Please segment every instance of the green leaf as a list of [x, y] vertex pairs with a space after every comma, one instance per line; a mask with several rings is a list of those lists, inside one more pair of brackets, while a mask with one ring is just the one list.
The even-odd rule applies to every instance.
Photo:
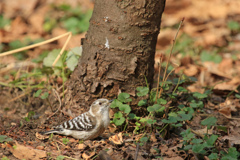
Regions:
[[4, 28], [6, 25], [10, 25], [10, 21], [11, 23], [10, 19], [5, 18], [3, 15], [0, 15], [0, 28]]
[[153, 106], [150, 106], [146, 109], [150, 112], [161, 112], [166, 108], [158, 104], [154, 104]]
[[161, 109], [162, 107], [162, 106], [158, 104], [155, 104], [153, 105], [154, 111], [157, 111]]
[[228, 133], [228, 127], [222, 126], [217, 126], [217, 129], [225, 132], [226, 133]]
[[143, 142], [147, 142], [149, 138], [147, 137], [142, 137], [140, 140], [140, 142], [145, 143]]
[[158, 100], [157, 98], [157, 103], [160, 104], [167, 104], [167, 100], [160, 98]]
[[189, 130], [191, 129], [188, 129], [180, 133], [182, 135], [183, 139], [184, 140], [188, 141], [194, 138], [196, 136]]
[[36, 93], [35, 91], [34, 97], [39, 97], [40, 93], [41, 95], [42, 90], [40, 88]]
[[[183, 84], [186, 80], [183, 79], [179, 80], [179, 78], [174, 78], [173, 80], [173, 84], [177, 85], [178, 84]], [[178, 86], [178, 88], [179, 88], [179, 87]]]
[[125, 118], [123, 117], [119, 117], [121, 118], [114, 118], [113, 121], [116, 126], [120, 126], [125, 122]]
[[184, 148], [185, 151], [187, 151], [191, 149], [192, 149], [192, 145], [186, 145]]
[[138, 102], [138, 106], [143, 106], [147, 104], [147, 100], [141, 100]]
[[138, 91], [137, 96], [140, 96], [138, 97], [142, 96], [146, 96], [149, 92], [149, 88], [147, 87], [137, 87], [136, 90]]
[[132, 100], [133, 99], [129, 98], [131, 96], [127, 93], [120, 93], [118, 96], [118, 100], [123, 103], [131, 102]]
[[[54, 50], [50, 52], [49, 52], [48, 56], [44, 58], [43, 63], [43, 65], [48, 67], [52, 67], [52, 65], [55, 60], [59, 54], [60, 53], [60, 49], [56, 49]], [[62, 55], [59, 60], [57, 62], [55, 66], [56, 67], [63, 67], [63, 64]]]
[[209, 95], [213, 93], [212, 90], [206, 90], [204, 93], [204, 94]]
[[211, 135], [211, 137], [208, 137], [210, 138], [206, 141], [209, 147], [212, 146], [213, 146], [213, 145], [218, 138], [218, 135]]
[[170, 117], [172, 116], [168, 117], [168, 120], [164, 119], [161, 121], [164, 123], [177, 123], [177, 117]]
[[203, 108], [204, 106], [203, 102], [201, 101], [197, 101], [199, 102], [192, 101], [190, 104], [191, 107], [194, 108]]
[[82, 54], [82, 47], [76, 47], [72, 49], [67, 53], [66, 63], [67, 67], [72, 71], [74, 70], [77, 65], [79, 58]]
[[119, 107], [123, 104], [121, 102], [116, 99], [113, 99], [115, 100], [111, 103], [110, 107], [113, 108]]
[[135, 122], [136, 126], [141, 126], [141, 124], [137, 122]]
[[240, 95], [239, 94], [235, 94], [235, 97], [239, 99], [240, 99]]
[[62, 141], [65, 145], [66, 144], [69, 142], [69, 139], [67, 138], [63, 138]]
[[116, 112], [114, 115], [115, 118], [119, 118], [123, 117], [123, 114], [120, 112]]
[[201, 122], [201, 126], [202, 125], [209, 127], [207, 128], [210, 129], [210, 127], [215, 125], [217, 121], [217, 118], [213, 117], [209, 117], [205, 119]]
[[65, 156], [61, 155], [57, 157], [56, 160], [64, 160]]
[[204, 148], [205, 147], [201, 144], [195, 144], [197, 145], [193, 145], [192, 150], [193, 152], [198, 153], [202, 152]]
[[30, 119], [27, 117], [24, 118], [26, 122], [30, 122]]
[[183, 121], [190, 120], [192, 118], [192, 114], [188, 114], [182, 113], [183, 114], [178, 114], [177, 120], [179, 121]]
[[228, 28], [231, 30], [239, 30], [240, 28], [240, 24], [236, 21], [229, 21], [227, 24]]
[[151, 119], [147, 119], [147, 121], [145, 121], [149, 124], [153, 124], [156, 123], [156, 120]]
[[179, 110], [180, 109], [183, 109], [185, 106], [182, 104], [178, 105]]
[[221, 160], [237, 160], [240, 154], [236, 149], [235, 147], [231, 147], [233, 148], [229, 148], [228, 153], [223, 156]]
[[187, 89], [180, 86], [178, 88], [179, 93], [180, 92], [188, 92], [188, 90]]
[[148, 112], [154, 112], [155, 110], [153, 106], [148, 106], [150, 107], [147, 107]]
[[[14, 40], [16, 41], [12, 41], [9, 43], [10, 49], [15, 49], [23, 47], [28, 44], [24, 44], [22, 41], [18, 40]], [[19, 52], [12, 55], [18, 59], [18, 60], [22, 60], [26, 58], [27, 57], [26, 52], [27, 51], [21, 51], [23, 52]]]
[[185, 107], [187, 108], [183, 108], [183, 111], [188, 112], [188, 114], [194, 114], [194, 109], [190, 107]]
[[0, 135], [0, 143], [6, 142], [13, 141], [10, 137], [9, 139], [6, 135]]
[[135, 115], [137, 114], [131, 113], [129, 114], [128, 115], [129, 119], [134, 119], [138, 116]]
[[29, 119], [33, 117], [35, 114], [35, 112], [33, 111], [29, 111], [28, 114], [28, 116], [27, 116]]
[[57, 21], [55, 18], [47, 18], [43, 25], [43, 27], [44, 31], [49, 32], [55, 27], [56, 27]]
[[120, 110], [127, 114], [130, 113], [131, 109], [129, 105], [125, 104], [121, 104], [119, 107]]
[[176, 127], [182, 127], [183, 126], [182, 123], [178, 123], [176, 124], [172, 123], [171, 126], [178, 128]]
[[71, 17], [67, 19], [63, 22], [63, 25], [66, 29], [74, 34], [76, 34], [80, 32], [78, 28], [79, 22], [80, 20], [78, 18], [74, 17]]
[[1, 160], [10, 160], [10, 159], [6, 157], [2, 157], [4, 158], [1, 158]]
[[218, 154], [216, 153], [212, 153], [207, 157], [211, 160], [218, 160], [219, 158]]
[[44, 66], [43, 67], [41, 70], [42, 73], [45, 74], [50, 75], [54, 73], [54, 71], [52, 67], [48, 67]]
[[44, 92], [44, 93], [41, 97], [41, 99], [46, 99], [49, 95], [49, 93], [48, 92]]
[[140, 121], [141, 123], [145, 123], [147, 120], [147, 118], [141, 118]]
[[206, 51], [202, 51], [201, 56], [200, 54], [201, 61], [205, 62], [206, 61], [211, 61], [215, 63], [220, 63], [222, 61], [222, 57], [220, 55], [216, 54], [212, 54]]
[[194, 144], [199, 144], [203, 142], [203, 140], [201, 139], [194, 139], [190, 142]]
[[206, 94], [202, 94], [198, 92], [196, 92], [192, 95], [195, 97], [199, 99], [207, 98], [209, 96]]

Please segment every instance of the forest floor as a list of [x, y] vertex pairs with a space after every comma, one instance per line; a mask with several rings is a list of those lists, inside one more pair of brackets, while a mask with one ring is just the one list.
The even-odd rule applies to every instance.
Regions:
[[[55, 135], [45, 137], [37, 133], [49, 129], [53, 126], [78, 115], [84, 111], [80, 109], [75, 110], [69, 106], [63, 106], [62, 102], [64, 98], [65, 90], [64, 82], [69, 78], [74, 60], [64, 63], [57, 63], [57, 68], [50, 67], [62, 47], [66, 41], [67, 37], [62, 38], [52, 43], [40, 46], [30, 50], [5, 56], [0, 56], [0, 160], [16, 159], [105, 159], [109, 156], [113, 159], [164, 159], [168, 160], [195, 159], [240, 159], [240, 153], [240, 32], [240, 1], [214, 0], [203, 0], [199, 1], [185, 0], [167, 0], [156, 48], [155, 65], [155, 85], [156, 87], [159, 70], [159, 63], [163, 66], [161, 72], [166, 64], [172, 44], [180, 22], [184, 18], [183, 25], [180, 29], [170, 60], [169, 70], [175, 71], [164, 84], [162, 95], [155, 101], [159, 103], [149, 106], [145, 103], [146, 97], [152, 93], [143, 89], [138, 90], [143, 98], [138, 106], [150, 114], [141, 115], [127, 112], [121, 112], [122, 116], [118, 117], [118, 121], [114, 121], [116, 108], [110, 111], [112, 123], [102, 137], [94, 140], [80, 141], [70, 137]], [[73, 35], [66, 49], [72, 49], [79, 53], [80, 39], [84, 37], [88, 27], [88, 23], [94, 4], [86, 0], [62, 0], [58, 1], [46, 0], [32, 0], [27, 3], [23, 0], [12, 1], [4, 0], [0, 2], [0, 53], [37, 43], [63, 34], [71, 31]], [[122, 94], [127, 102], [129, 99], [126, 94]], [[122, 117], [128, 123], [120, 122]], [[119, 96], [117, 101], [124, 103]]]

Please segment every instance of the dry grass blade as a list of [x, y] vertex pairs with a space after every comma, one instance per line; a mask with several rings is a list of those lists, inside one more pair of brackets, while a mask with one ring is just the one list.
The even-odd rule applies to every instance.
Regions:
[[[170, 52], [167, 62], [163, 77], [163, 83], [161, 85], [158, 98], [162, 97], [161, 96], [162, 90], [163, 92], [162, 86], [163, 88], [164, 81], [165, 83], [167, 79], [170, 74], [168, 74], [168, 76], [167, 73], [167, 71], [170, 60], [173, 50], [176, 40], [177, 36], [182, 25], [184, 20], [184, 18], [183, 18], [180, 23], [178, 29], [174, 38], [172, 46]], [[158, 76], [159, 76], [158, 79], [160, 77], [160, 73]], [[173, 69], [172, 71], [170, 73], [172, 73]], [[166, 76], [167, 75], [167, 78]]]
[[155, 104], [157, 102], [158, 96], [159, 85], [161, 72], [162, 58], [162, 54], [160, 57], [160, 63], [157, 65], [159, 65], [158, 68], [159, 66], [158, 70], [159, 68], [158, 77], [157, 88], [156, 97]]
[[68, 37], [64, 45], [61, 50], [59, 55], [58, 56], [55, 60], [52, 66], [54, 67], [57, 62], [64, 51], [72, 36], [72, 33], [71, 32], [67, 32], [67, 33], [61, 35], [48, 40], [46, 40], [46, 41], [31, 45], [17, 49], [14, 50], [1, 53], [0, 52], [0, 57], [6, 56], [9, 55], [20, 52], [26, 50], [30, 49], [46, 44], [50, 43], [59, 39], [63, 37], [68, 36]]

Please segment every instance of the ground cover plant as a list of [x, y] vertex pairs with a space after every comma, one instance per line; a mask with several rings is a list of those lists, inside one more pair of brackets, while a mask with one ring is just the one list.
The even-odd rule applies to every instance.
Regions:
[[[0, 58], [0, 156], [1, 160], [14, 159], [100, 159], [104, 156], [109, 156], [113, 159], [221, 159], [239, 159], [240, 155], [239, 138], [240, 134], [239, 125], [240, 118], [239, 67], [240, 62], [239, 49], [239, 41], [240, 22], [237, 16], [240, 12], [236, 8], [239, 2], [223, 2], [219, 0], [195, 2], [190, 3], [186, 0], [182, 0], [178, 2], [172, 1], [167, 2], [162, 22], [161, 31], [156, 48], [154, 84], [150, 87], [148, 82], [136, 88], [136, 96], [139, 100], [136, 105], [132, 103], [132, 96], [128, 93], [122, 92], [118, 94], [112, 103], [110, 112], [111, 123], [107, 131], [98, 139], [91, 141], [80, 141], [67, 136], [53, 135], [45, 137], [37, 133], [45, 130], [65, 120], [73, 118], [84, 111], [73, 109], [69, 106], [64, 106], [63, 102], [66, 92], [66, 82], [74, 69], [83, 49], [79, 48], [80, 38], [84, 36], [88, 26], [88, 19], [91, 15], [92, 3], [88, 2], [77, 5], [69, 3], [50, 4], [40, 1], [32, 2], [27, 10], [21, 8], [18, 1], [10, 5], [5, 2], [1, 2], [5, 9], [4, 13], [0, 12], [0, 35], [4, 35], [0, 48], [0, 52], [6, 51], [30, 45], [71, 31], [73, 35], [67, 47], [54, 67], [51, 66], [67, 39], [62, 38], [49, 44]], [[201, 12], [203, 5], [222, 10], [221, 16], [209, 11]], [[18, 15], [7, 8], [14, 7], [22, 14]], [[179, 31], [179, 36], [175, 37], [183, 17], [186, 17]], [[52, 17], [44, 16], [43, 12], [51, 12]], [[26, 11], [35, 13], [30, 16]], [[174, 8], [179, 6], [179, 12]]]

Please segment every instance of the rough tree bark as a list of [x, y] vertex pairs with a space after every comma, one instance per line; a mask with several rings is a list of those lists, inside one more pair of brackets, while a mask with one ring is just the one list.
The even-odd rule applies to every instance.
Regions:
[[145, 75], [150, 86], [153, 82], [154, 66], [154, 60], [156, 43], [160, 28], [161, 18], [165, 5], [165, 0], [95, 0], [95, 7], [90, 22], [90, 26], [85, 38], [86, 39], [82, 39], [83, 49], [82, 56], [77, 67], [72, 74], [68, 83], [68, 92], [65, 103], [66, 105], [71, 106], [84, 107], [89, 105], [93, 100], [101, 97], [116, 98], [119, 92], [126, 92], [135, 97], [135, 90], [137, 86], [146, 86]]

